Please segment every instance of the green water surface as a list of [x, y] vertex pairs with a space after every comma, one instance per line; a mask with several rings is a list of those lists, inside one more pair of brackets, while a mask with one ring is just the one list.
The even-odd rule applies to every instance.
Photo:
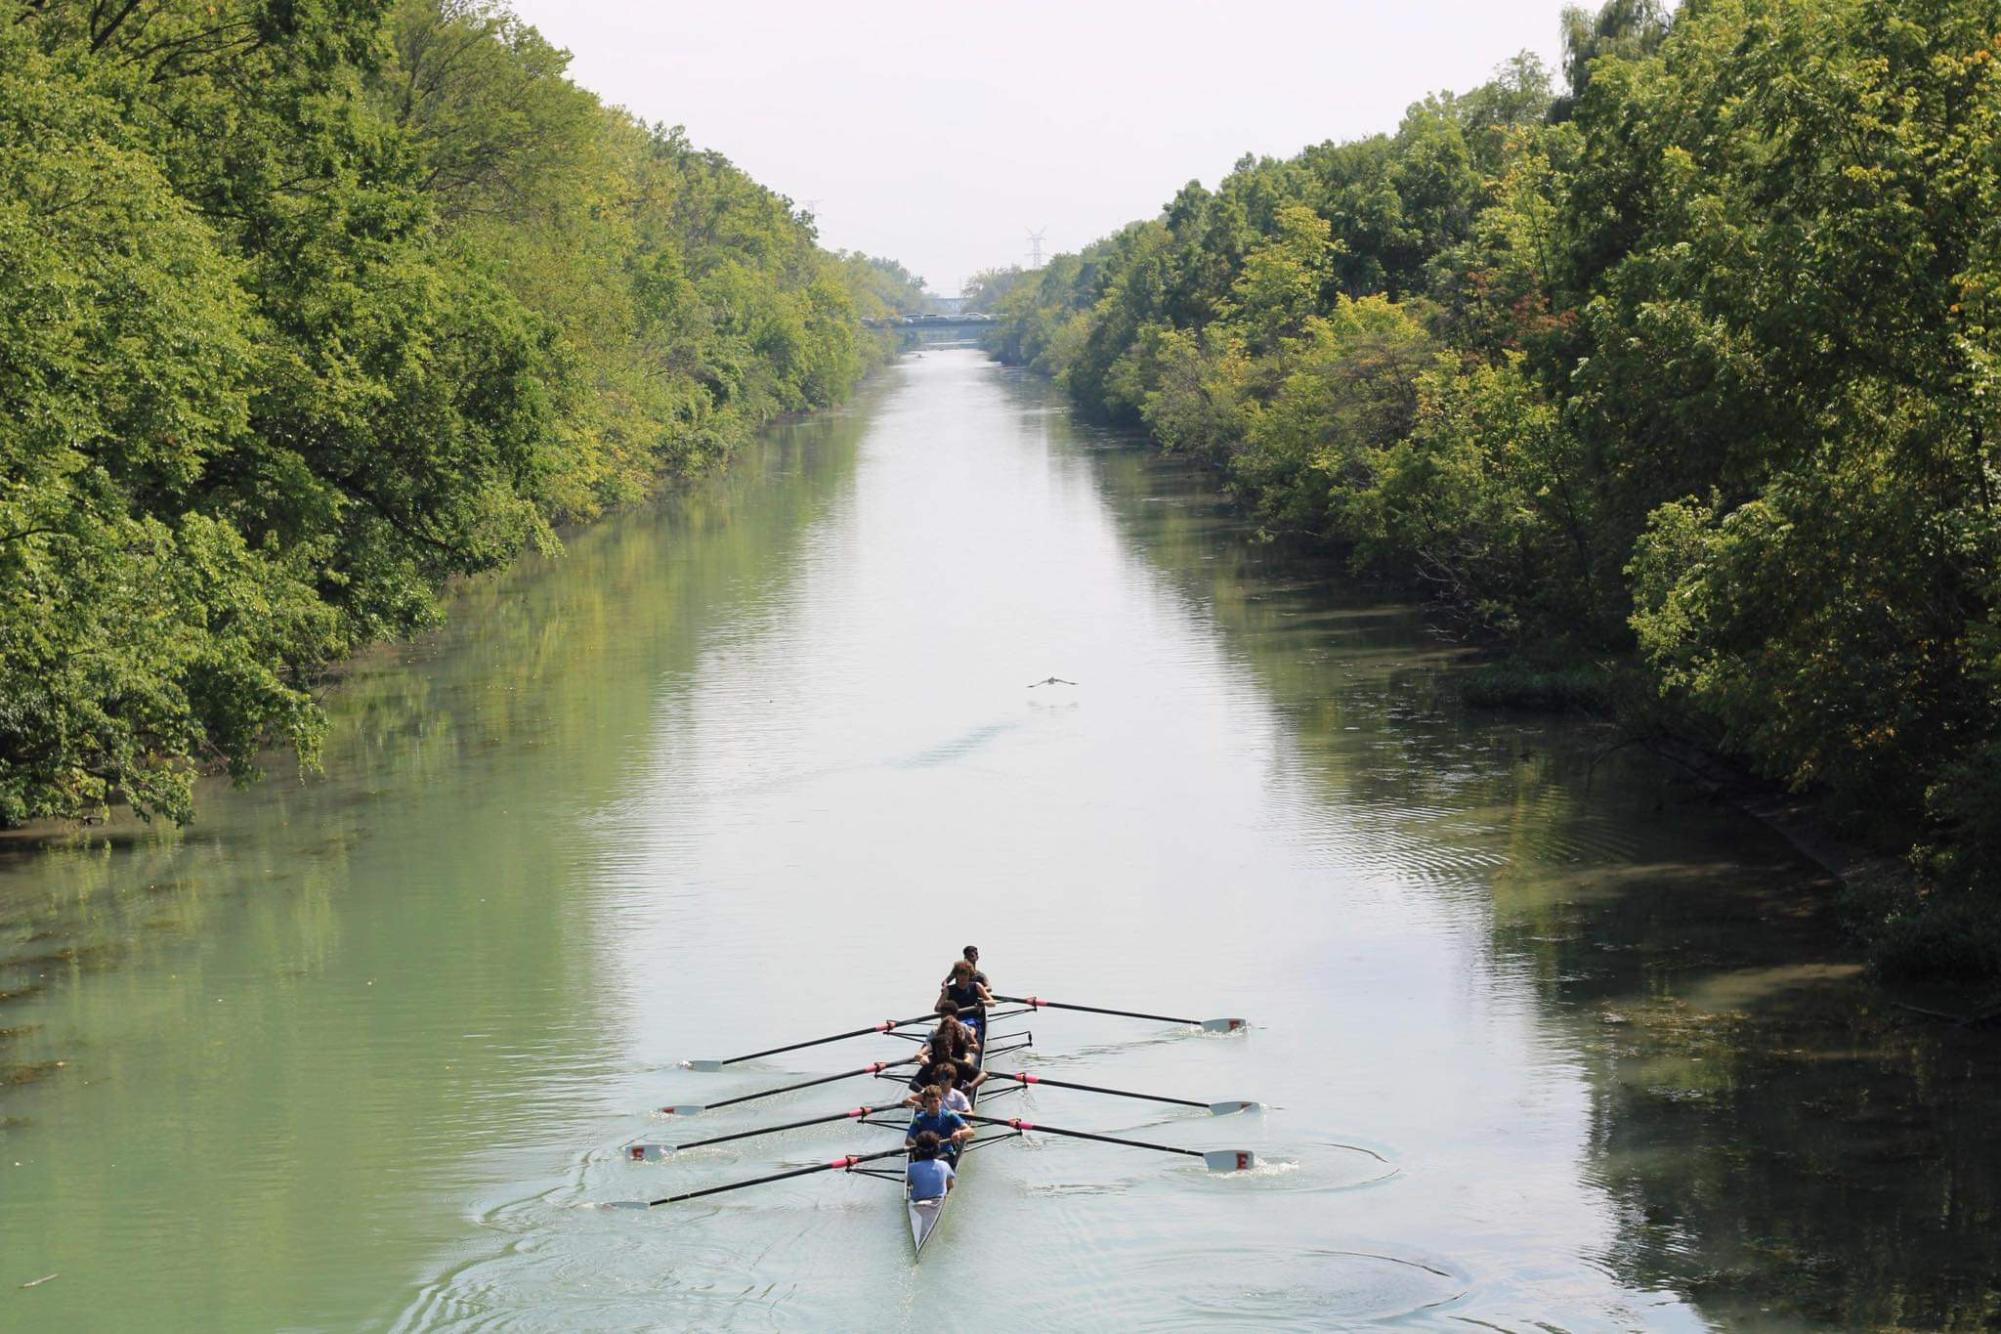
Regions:
[[[0, 847], [0, 1327], [11, 1329], [922, 1328], [1003, 1318], [1011, 1328], [1980, 1328], [2001, 1321], [1999, 1063], [1991, 1039], [1925, 1025], [1875, 997], [1827, 915], [1828, 886], [1766, 829], [1686, 788], [1588, 722], [1468, 712], [1452, 687], [1466, 660], [1412, 609], [1371, 603], [1253, 543], [1204, 472], [1075, 424], [1051, 390], [965, 352], [933, 349], [881, 375], [849, 410], [775, 430], [723, 480], [572, 537], [565, 555], [469, 585], [436, 635], [359, 660], [334, 692], [326, 774], [204, 792], [198, 824], [180, 832], [125, 823]], [[633, 1167], [620, 1146], [695, 1133], [650, 1111], [907, 1053], [890, 1038], [788, 1054], [727, 1075], [692, 1075], [674, 1065], [916, 1012], [969, 939], [1002, 989], [1173, 1014], [1250, 1016], [1248, 1036], [1043, 1012], [1013, 1069], [1196, 1098], [1257, 1097], [1269, 1111], [1227, 1119], [1043, 1088], [1014, 1103], [1037, 1119], [1199, 1148], [1251, 1147], [1267, 1165], [1226, 1178], [1175, 1158], [1041, 1137], [984, 1150], [918, 1267], [891, 1186], [836, 1173], [638, 1215], [597, 1208], [895, 1143], [894, 1132], [842, 1123]], [[702, 1118], [709, 1133], [837, 1110], [887, 1090], [863, 1079]]]

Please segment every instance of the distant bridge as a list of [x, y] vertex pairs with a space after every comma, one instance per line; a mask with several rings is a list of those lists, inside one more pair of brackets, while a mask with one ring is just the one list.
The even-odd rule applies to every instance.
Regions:
[[864, 325], [871, 328], [904, 330], [913, 332], [979, 330], [993, 326], [996, 322], [992, 316], [975, 313], [950, 315], [923, 315], [864, 320]]

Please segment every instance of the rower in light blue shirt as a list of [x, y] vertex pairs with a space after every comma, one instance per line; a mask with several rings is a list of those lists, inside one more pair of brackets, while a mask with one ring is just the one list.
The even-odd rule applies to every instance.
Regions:
[[921, 1201], [942, 1199], [951, 1189], [955, 1178], [955, 1171], [950, 1164], [939, 1157], [940, 1141], [934, 1133], [927, 1131], [917, 1136], [907, 1169], [909, 1195], [912, 1200]]

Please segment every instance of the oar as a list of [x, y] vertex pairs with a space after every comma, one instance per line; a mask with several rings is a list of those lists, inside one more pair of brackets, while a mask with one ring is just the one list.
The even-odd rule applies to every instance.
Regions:
[[970, 1121], [1021, 1130], [1037, 1132], [1201, 1158], [1209, 1170], [1220, 1172], [1244, 1171], [1254, 1168], [1257, 1162], [1255, 1154], [1246, 1150], [1201, 1151], [1050, 1126], [1019, 1119], [1008, 1119], [962, 1114]]
[[667, 1115], [692, 1116], [708, 1111], [774, 1096], [858, 1076], [873, 1074], [896, 1067], [914, 1064], [918, 1058], [910, 1057], [896, 1061], [871, 1063], [863, 1067], [833, 1075], [820, 1077], [781, 1087], [740, 1096], [705, 1105], [676, 1105], [659, 1108], [660, 1113]]
[[1199, 1101], [1069, 1082], [1028, 1073], [989, 1071], [989, 1079], [1008, 1080], [1024, 1085], [1040, 1085], [1181, 1106], [1205, 1108], [1213, 1115], [1225, 1115], [1244, 1111], [1261, 1110], [1261, 1105], [1255, 1101], [1231, 1100], [1206, 1103]]
[[716, 1072], [730, 1065], [759, 1058], [879, 1033], [886, 1033], [901, 1028], [924, 1023], [936, 1023], [939, 1017], [935, 1012], [913, 1018], [885, 1021], [868, 1027], [719, 1060], [685, 1060], [680, 1064], [685, 1068], [700, 1072]]
[[606, 1207], [633, 1210], [644, 1209], [827, 1171], [850, 1169], [861, 1163], [887, 1158], [905, 1156], [907, 1149], [899, 1148], [861, 1155], [847, 1155], [821, 1164], [648, 1201], [621, 1201], [607, 1202]]
[[703, 1139], [682, 1144], [636, 1143], [628, 1146], [627, 1156], [630, 1161], [660, 1162], [673, 1153], [694, 1148], [771, 1134], [799, 1128], [851, 1119], [859, 1119], [880, 1111], [903, 1110], [899, 1103], [895, 1108], [862, 1106], [838, 1113]]
[[996, 1000], [1038, 1008], [1052, 1008], [1194, 1026], [1213, 1032], [1233, 1032], [1248, 1027], [1247, 1021], [1241, 1018], [1193, 1019], [1050, 1001], [1037, 997], [996, 996]]

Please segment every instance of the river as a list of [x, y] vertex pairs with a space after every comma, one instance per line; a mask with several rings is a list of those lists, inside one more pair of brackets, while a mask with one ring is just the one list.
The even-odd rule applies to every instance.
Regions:
[[[1342, 594], [1252, 540], [1203, 472], [1073, 421], [1052, 389], [963, 350], [931, 350], [876, 377], [846, 410], [774, 429], [727, 477], [571, 537], [567, 552], [469, 585], [435, 635], [358, 660], [334, 694], [325, 775], [204, 790], [198, 823], [181, 833], [121, 823], [0, 854], [0, 1327], [34, 1329], [1018, 1328], [1975, 1328], [2000, 1319], [2001, 1063], [1992, 1043], [1894, 1012], [1867, 987], [1829, 915], [1830, 888], [1761, 825], [1706, 800], [1588, 722], [1468, 712], [1452, 687], [1465, 662], [1414, 610]], [[1194, 1161], [1041, 1135], [978, 1150], [942, 1231], [914, 1266], [893, 1186], [835, 1172], [642, 1213], [598, 1209], [895, 1143], [893, 1131], [835, 1123], [633, 1166], [620, 1147], [832, 1112], [889, 1089], [862, 1079], [680, 1122], [651, 1113], [907, 1051], [891, 1037], [811, 1050], [708, 1076], [675, 1065], [915, 1013], [965, 942], [1004, 991], [1254, 1024], [1237, 1036], [1044, 1010], [1019, 1068], [1092, 1084], [1269, 1106], [1227, 1118], [1043, 1087], [990, 1105], [1058, 1124], [1261, 1156], [1255, 1172], [1211, 1175]]]

